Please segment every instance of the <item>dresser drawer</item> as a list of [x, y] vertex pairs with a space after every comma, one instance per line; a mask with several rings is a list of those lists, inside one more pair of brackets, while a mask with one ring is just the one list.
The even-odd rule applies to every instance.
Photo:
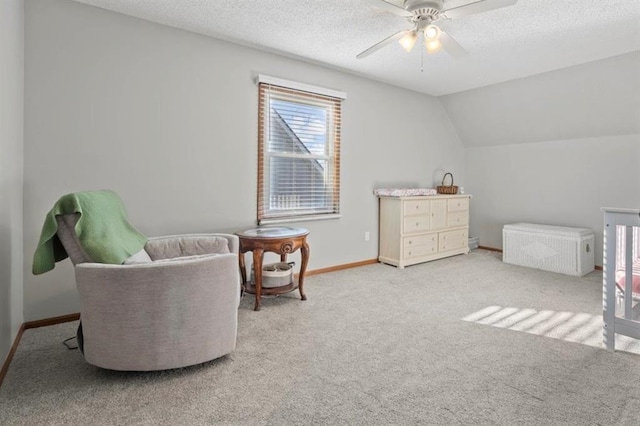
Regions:
[[425, 215], [429, 213], [429, 206], [430, 200], [406, 200], [403, 204], [403, 213], [405, 216], [410, 215]]
[[412, 247], [403, 247], [403, 258], [409, 258], [418, 257], [433, 254], [437, 252], [437, 247], [434, 243], [434, 246], [424, 245]]
[[466, 228], [461, 230], [449, 231], [439, 233], [438, 240], [438, 247], [439, 251], [445, 251], [458, 249], [463, 248], [468, 245], [468, 232]]
[[448, 199], [447, 202], [447, 210], [450, 212], [467, 211], [469, 208], [469, 198], [457, 198], [453, 199]]
[[447, 227], [466, 226], [468, 225], [468, 214], [467, 210], [462, 212], [453, 212], [447, 214]]
[[426, 235], [420, 235], [408, 237], [403, 237], [403, 248], [405, 251], [409, 249], [418, 247], [425, 246], [436, 248], [438, 244], [438, 234], [428, 234]]
[[421, 232], [429, 230], [429, 216], [425, 215], [421, 216], [408, 216], [403, 219], [403, 233], [412, 233]]

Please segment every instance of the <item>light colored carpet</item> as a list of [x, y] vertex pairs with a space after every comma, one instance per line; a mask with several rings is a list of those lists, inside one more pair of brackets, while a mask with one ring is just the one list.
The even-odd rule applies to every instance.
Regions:
[[605, 425], [637, 425], [640, 417], [640, 354], [633, 342], [613, 354], [593, 345], [593, 325], [601, 314], [601, 272], [595, 272], [581, 279], [505, 264], [493, 253], [477, 250], [470, 254], [401, 269], [380, 264], [309, 277], [306, 286], [308, 300], [302, 303], [294, 292], [284, 297], [264, 299], [262, 311], [252, 312], [253, 296], [246, 295], [240, 306], [238, 345], [234, 354], [199, 366], [157, 373], [127, 373], [102, 370], [86, 364], [78, 352], [67, 350], [60, 341], [75, 334], [76, 322], [26, 331], [0, 392], [0, 425], [207, 424], [252, 425], [331, 424], [358, 425], [370, 424], [515, 425], [522, 424]]

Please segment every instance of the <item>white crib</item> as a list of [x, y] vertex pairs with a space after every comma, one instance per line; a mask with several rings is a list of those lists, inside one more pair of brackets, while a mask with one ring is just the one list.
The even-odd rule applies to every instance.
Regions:
[[640, 339], [640, 209], [602, 208], [604, 215], [603, 285], [603, 336], [606, 349], [610, 351], [615, 351], [615, 335], [618, 334]]

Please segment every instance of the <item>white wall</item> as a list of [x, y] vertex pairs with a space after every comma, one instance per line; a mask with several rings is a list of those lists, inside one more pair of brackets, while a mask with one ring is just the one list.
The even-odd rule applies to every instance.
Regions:
[[604, 60], [447, 96], [440, 98], [465, 145], [466, 189], [475, 196], [472, 202], [470, 232], [479, 237], [481, 245], [502, 248], [501, 232], [503, 224], [521, 221], [592, 228], [596, 235], [596, 264], [602, 265], [602, 206], [640, 207], [640, 51]]
[[24, 4], [22, 0], [1, 0], [0, 6], [0, 195], [0, 365], [3, 363], [20, 326], [23, 321], [23, 246], [22, 233], [23, 137], [24, 25]]
[[[309, 270], [377, 258], [377, 199], [371, 194], [374, 187], [396, 185], [432, 185], [435, 169], [451, 170], [462, 183], [464, 179], [464, 151], [438, 99], [302, 62], [259, 51], [65, 0], [28, 0], [26, 6], [25, 155], [24, 229], [25, 243], [25, 318], [31, 320], [79, 311], [73, 274], [69, 261], [60, 262], [54, 271], [35, 277], [30, 274], [30, 262], [45, 214], [59, 196], [69, 192], [101, 188], [115, 189], [123, 197], [132, 221], [148, 236], [187, 232], [232, 231], [255, 224], [256, 199], [257, 89], [252, 79], [259, 73], [345, 91], [348, 95], [343, 111], [341, 219], [297, 224], [310, 230], [311, 257]], [[364, 231], [371, 231], [371, 242], [364, 242]]]
[[640, 208], [640, 135], [630, 135], [488, 147], [466, 149], [466, 170], [469, 192], [474, 195], [472, 202], [470, 233], [479, 237], [481, 245], [502, 249], [502, 226], [509, 223], [526, 222], [589, 228], [595, 232], [596, 242], [595, 260], [597, 265], [602, 265], [602, 250], [603, 216], [599, 208], [607, 206], [634, 208]]

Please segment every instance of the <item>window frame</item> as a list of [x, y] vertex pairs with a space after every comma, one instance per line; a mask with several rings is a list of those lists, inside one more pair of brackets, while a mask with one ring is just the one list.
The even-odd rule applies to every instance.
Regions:
[[[258, 162], [257, 207], [257, 225], [272, 223], [333, 219], [340, 218], [340, 158], [342, 102], [346, 97], [346, 93], [266, 76], [260, 74], [257, 79], [258, 87]], [[327, 211], [317, 208], [291, 210], [271, 208], [271, 193], [270, 166], [272, 158], [297, 158], [307, 160], [315, 160], [326, 161], [330, 177], [325, 176], [325, 182], [329, 181], [330, 202], [326, 203]], [[326, 124], [328, 137], [323, 154], [314, 153], [274, 152], [268, 152], [270, 129], [271, 99], [275, 99], [325, 108], [327, 112], [327, 120]]]

